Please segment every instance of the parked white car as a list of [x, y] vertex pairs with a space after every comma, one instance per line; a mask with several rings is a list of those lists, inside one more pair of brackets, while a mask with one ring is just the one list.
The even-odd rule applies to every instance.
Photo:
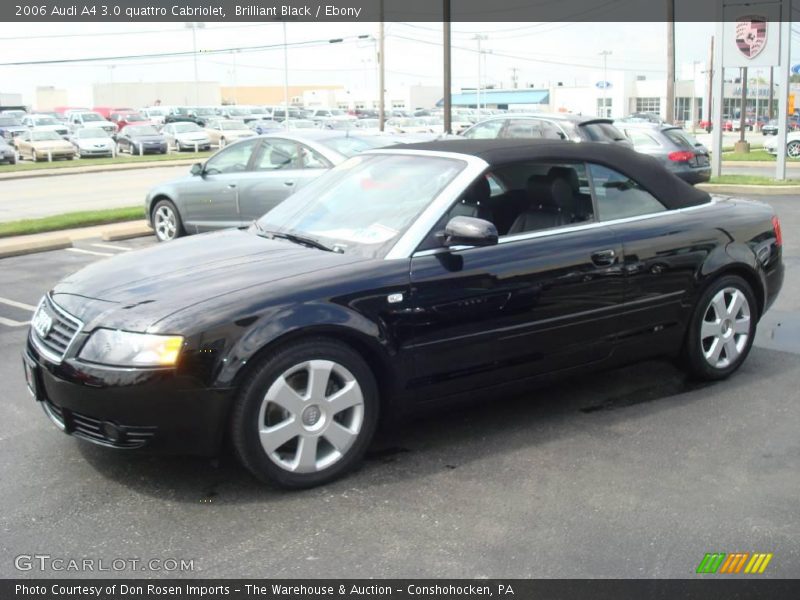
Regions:
[[[800, 158], [800, 132], [791, 132], [787, 134], [786, 145], [786, 152], [788, 157], [796, 159]], [[778, 136], [770, 136], [764, 143], [764, 150], [773, 155], [777, 155]]]
[[21, 121], [22, 125], [32, 129], [35, 128], [41, 131], [53, 131], [65, 138], [69, 133], [67, 125], [48, 115], [31, 114], [23, 117]]
[[111, 137], [103, 128], [97, 127], [84, 127], [76, 131], [70, 136], [69, 140], [76, 149], [76, 154], [78, 158], [84, 158], [92, 156], [113, 156], [115, 148], [115, 142]]
[[138, 113], [143, 116], [154, 125], [158, 126], [163, 125], [165, 118], [169, 111], [167, 107], [156, 106], [158, 107], [149, 107], [140, 109]]
[[71, 128], [73, 132], [85, 127], [89, 127], [94, 128], [99, 127], [105, 130], [110, 135], [117, 133], [117, 125], [107, 120], [97, 112], [88, 111], [86, 112], [80, 112], [70, 113], [69, 122]]
[[209, 135], [199, 126], [192, 122], [177, 122], [166, 125], [161, 131], [170, 146], [174, 148], [179, 152], [183, 150], [210, 150], [211, 142]]

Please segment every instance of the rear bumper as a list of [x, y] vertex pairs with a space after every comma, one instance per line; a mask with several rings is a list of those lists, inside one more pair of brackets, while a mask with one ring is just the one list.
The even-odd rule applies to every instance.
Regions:
[[23, 357], [34, 375], [37, 401], [51, 421], [65, 433], [96, 444], [119, 449], [140, 449], [176, 454], [212, 455], [217, 454], [224, 433], [232, 397], [232, 390], [217, 390], [206, 387], [193, 378], [179, 375], [173, 369], [127, 369], [99, 367], [85, 364], [75, 359], [67, 359], [56, 365], [40, 354], [29, 339]]
[[709, 165], [708, 167], [701, 167], [697, 168], [687, 167], [685, 169], [673, 171], [676, 175], [688, 183], [691, 184], [703, 183], [709, 181], [711, 176], [711, 169]]

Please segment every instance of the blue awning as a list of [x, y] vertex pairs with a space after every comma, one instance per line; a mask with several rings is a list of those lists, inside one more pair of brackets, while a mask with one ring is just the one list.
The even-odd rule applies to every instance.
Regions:
[[[514, 90], [492, 90], [488, 89], [481, 91], [480, 98], [481, 104], [494, 105], [533, 104], [549, 104], [549, 90], [543, 90], [526, 89]], [[451, 102], [453, 106], [477, 106], [477, 95], [475, 91], [453, 94], [451, 98]], [[437, 102], [437, 106], [443, 106], [443, 98]]]

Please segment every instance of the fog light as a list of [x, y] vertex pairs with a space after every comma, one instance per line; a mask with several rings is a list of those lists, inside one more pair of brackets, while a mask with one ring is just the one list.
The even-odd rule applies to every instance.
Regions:
[[106, 421], [101, 424], [100, 429], [103, 434], [109, 441], [117, 443], [121, 442], [125, 436], [124, 430], [115, 424], [111, 422]]

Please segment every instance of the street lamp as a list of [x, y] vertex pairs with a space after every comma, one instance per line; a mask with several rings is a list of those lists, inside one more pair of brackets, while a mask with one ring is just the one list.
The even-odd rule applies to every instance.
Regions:
[[205, 23], [201, 22], [187, 22], [184, 26], [192, 31], [193, 53], [194, 72], [195, 94], [195, 104], [199, 106], [200, 101], [198, 73], [197, 52], [196, 30], [205, 28]]
[[607, 74], [607, 57], [613, 53], [609, 50], [603, 50], [598, 54], [603, 57], [603, 80], [602, 84], [603, 94], [603, 101], [602, 112], [601, 117], [609, 117], [610, 115], [607, 106], [607, 89], [608, 85]]

